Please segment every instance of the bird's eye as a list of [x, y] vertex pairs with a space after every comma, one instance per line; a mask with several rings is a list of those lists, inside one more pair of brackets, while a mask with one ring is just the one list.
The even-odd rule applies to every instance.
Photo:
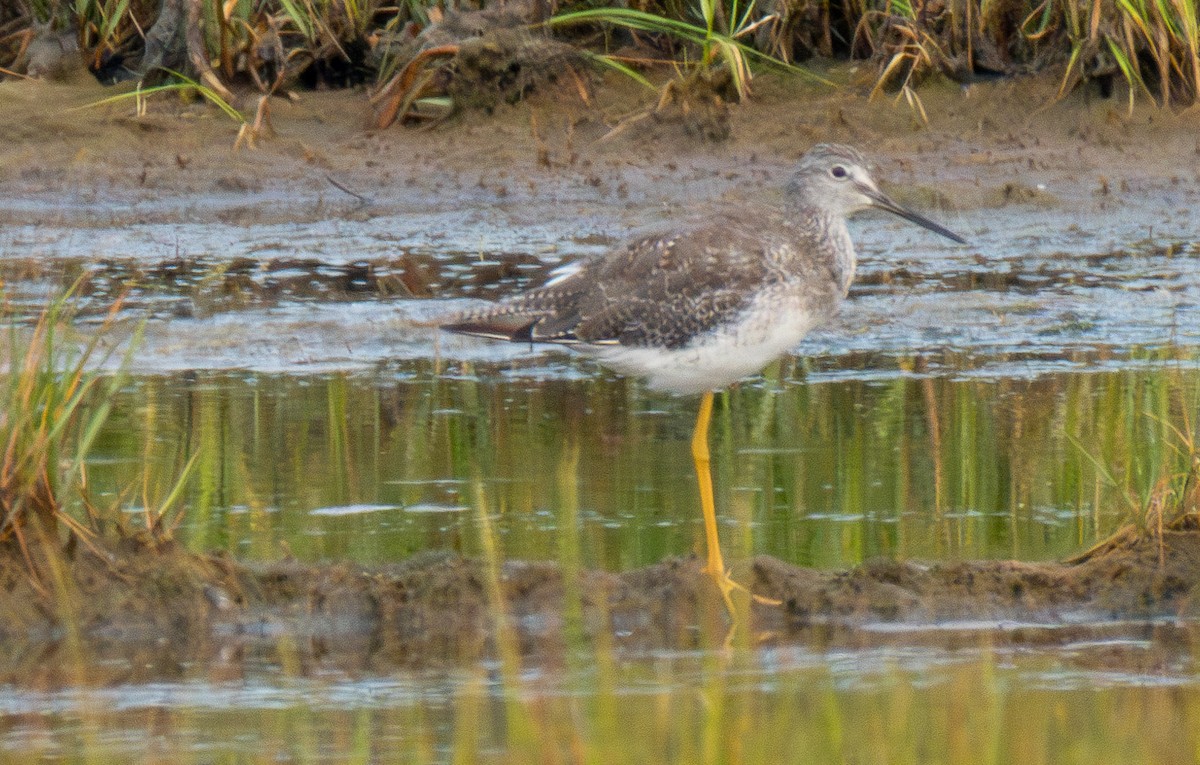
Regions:
[[846, 168], [840, 165], [835, 165], [830, 171], [831, 176], [837, 179], [842, 179], [846, 178], [848, 174]]

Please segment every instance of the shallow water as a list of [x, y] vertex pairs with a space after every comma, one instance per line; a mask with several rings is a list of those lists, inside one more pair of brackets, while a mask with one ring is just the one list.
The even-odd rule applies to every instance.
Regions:
[[[181, 762], [265, 761], [372, 762], [522, 761], [522, 754], [560, 759], [582, 746], [613, 761], [696, 762], [732, 749], [751, 762], [781, 762], [803, 757], [862, 762], [997, 761], [1189, 762], [1196, 751], [1200, 701], [1190, 628], [1170, 622], [1125, 626], [1123, 635], [1041, 646], [1034, 640], [992, 645], [994, 624], [974, 636], [964, 624], [956, 646], [878, 645], [860, 648], [795, 646], [744, 653], [674, 652], [624, 657], [618, 663], [584, 654], [562, 667], [532, 668], [508, 677], [500, 665], [383, 675], [314, 663], [307, 652], [282, 643], [274, 650], [235, 652], [213, 662], [182, 664], [167, 678], [149, 682], [84, 682], [65, 688], [0, 686], [1, 756], [69, 761], [143, 760]], [[538, 739], [530, 741], [519, 727], [531, 723]]]
[[[585, 535], [585, 564], [622, 570], [693, 550], [701, 532], [690, 453], [691, 402], [649, 392], [580, 363], [538, 367], [539, 380], [492, 364], [437, 373], [430, 362], [404, 362], [376, 372], [313, 375], [210, 372], [137, 378], [119, 404], [88, 465], [93, 501], [115, 502], [149, 464], [151, 476], [171, 476], [195, 457], [199, 474], [180, 532], [195, 549], [225, 548], [249, 558], [276, 559], [284, 548], [304, 560], [396, 561], [423, 549], [452, 549], [479, 554], [478, 505], [492, 515], [508, 556], [554, 560], [565, 523]], [[740, 557], [763, 553], [811, 566], [847, 566], [877, 555], [924, 559], [967, 558], [1053, 559], [1092, 543], [1130, 516], [1126, 493], [1143, 496], [1161, 473], [1179, 465], [1168, 420], [1176, 408], [1196, 399], [1194, 375], [1165, 362], [1151, 362], [1136, 371], [1075, 372], [1016, 379], [943, 378], [905, 373], [856, 379], [819, 379], [790, 363], [722, 397], [714, 428], [715, 478], [727, 542]], [[1116, 485], [1095, 465], [1125, 460]], [[142, 498], [124, 501], [138, 513]]]
[[[572, 354], [437, 335], [436, 318], [542, 281], [556, 265], [605, 249], [618, 231], [671, 216], [687, 192], [722, 191], [724, 181], [704, 179], [655, 205], [582, 196], [563, 199], [556, 215], [533, 215], [516, 200], [463, 213], [299, 199], [310, 215], [268, 212], [262, 199], [197, 198], [179, 206], [62, 208], [63, 223], [0, 229], [0, 275], [17, 314], [32, 317], [46, 294], [86, 273], [78, 292], [88, 322], [129, 289], [124, 318], [148, 323], [125, 390], [88, 463], [91, 498], [139, 514], [169, 494], [173, 477], [195, 457], [180, 534], [195, 550], [226, 549], [250, 559], [395, 561], [429, 548], [480, 553], [479, 507], [496, 523], [505, 556], [556, 561], [570, 535], [584, 565], [623, 570], [695, 550], [701, 534], [688, 443], [695, 401], [651, 393]], [[1187, 465], [1180, 438], [1194, 432], [1200, 405], [1200, 223], [1174, 186], [1165, 183], [1121, 208], [1084, 190], [1052, 189], [1060, 201], [939, 214], [973, 242], [962, 249], [889, 219], [870, 217], [854, 224], [862, 260], [859, 280], [842, 315], [804, 341], [797, 354], [720, 397], [713, 438], [718, 507], [727, 551], [735, 561], [763, 552], [800, 564], [838, 568], [872, 557], [1055, 559], [1090, 545], [1136, 514], [1159, 480]], [[321, 650], [279, 644], [120, 678], [81, 658], [79, 683], [66, 687], [0, 686], [0, 752], [72, 760], [138, 757], [203, 760], [446, 760], [474, 744], [484, 761], [501, 760], [523, 714], [541, 714], [546, 731], [583, 716], [595, 737], [615, 747], [630, 720], [655, 720], [626, 750], [656, 752], [659, 761], [699, 761], [703, 730], [745, 730], [798, 730], [761, 756], [885, 761], [888, 741], [926, 762], [923, 736], [943, 737], [954, 752], [1038, 753], [1022, 761], [1105, 760], [1117, 751], [1148, 763], [1194, 759], [1200, 707], [1189, 624], [1123, 625], [1092, 640], [993, 646], [994, 637], [967, 637], [952, 645], [913, 637], [856, 650], [801, 646], [753, 652], [730, 663], [718, 653], [621, 657], [615, 670], [584, 656], [564, 674], [533, 666], [515, 681], [495, 666], [407, 676], [321, 662]], [[532, 701], [523, 713], [505, 701], [515, 692]], [[972, 625], [941, 625], [971, 635]]]
[[[144, 346], [132, 361], [133, 381], [109, 428], [120, 443], [100, 442], [91, 477], [103, 499], [134, 483], [147, 456], [168, 476], [199, 450], [206, 489], [194, 498], [183, 530], [197, 550], [219, 545], [251, 557], [274, 558], [283, 542], [298, 557], [387, 561], [433, 546], [478, 551], [471, 512], [482, 491], [513, 556], [543, 558], [556, 551], [562, 490], [554, 478], [565, 443], [581, 446], [572, 495], [589, 538], [588, 563], [619, 569], [692, 550], [698, 525], [687, 440], [696, 402], [649, 392], [572, 353], [439, 334], [433, 324], [474, 300], [498, 298], [544, 280], [555, 266], [605, 249], [611, 228], [639, 225], [670, 210], [579, 199], [592, 212], [581, 220], [533, 219], [520, 205], [480, 207], [469, 215], [342, 206], [313, 223], [234, 220], [186, 225], [96, 221], [87, 229], [10, 229], [11, 248], [72, 273], [91, 273], [81, 290], [99, 310], [131, 282], [128, 315], [150, 315]], [[838, 317], [804, 341], [797, 354], [724, 396], [714, 440], [723, 519], [739, 554], [768, 553], [802, 564], [838, 567], [872, 556], [1055, 558], [1092, 543], [1125, 519], [1158, 478], [1177, 467], [1172, 428], [1196, 409], [1200, 334], [1200, 225], [1167, 186], [1114, 217], [1104, 200], [1079, 199], [1082, 210], [1019, 204], [940, 215], [973, 242], [962, 248], [890, 217], [866, 216], [854, 223], [862, 261], [851, 299]], [[15, 294], [40, 282], [9, 279]], [[121, 240], [126, 251], [96, 260]]]

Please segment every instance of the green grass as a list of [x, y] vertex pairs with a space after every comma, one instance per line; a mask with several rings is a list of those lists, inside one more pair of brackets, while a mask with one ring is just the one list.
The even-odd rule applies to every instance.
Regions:
[[87, 483], [83, 460], [108, 417], [113, 397], [121, 383], [121, 375], [102, 377], [91, 370], [113, 353], [104, 340], [121, 306], [115, 304], [98, 331], [82, 336], [72, 324], [71, 290], [48, 303], [31, 327], [13, 321], [4, 305], [5, 343], [0, 348], [0, 381], [5, 399], [0, 419], [0, 443], [4, 450], [0, 463], [0, 539], [15, 541], [34, 567], [28, 548], [49, 536], [53, 540], [64, 527], [87, 537], [94, 529], [93, 518], [80, 518], [65, 511], [68, 503], [78, 508], [79, 494]]
[[215, 106], [223, 113], [244, 129], [248, 124], [246, 117], [219, 94], [212, 89], [178, 72], [167, 71], [176, 80], [170, 83], [148, 87], [136, 86], [133, 90], [115, 95], [73, 109], [71, 110], [85, 109], [134, 100], [137, 116], [143, 116], [146, 110], [146, 100], [159, 93], [174, 93], [186, 98], [199, 96]]
[[[728, 29], [729, 33], [719, 32], [717, 14], [724, 6], [711, 0], [699, 0], [698, 11], [702, 19], [701, 24], [623, 7], [594, 8], [558, 14], [546, 23], [551, 28], [579, 25], [598, 24], [671, 37], [693, 45], [699, 50], [699, 58], [694, 65], [697, 72], [716, 66], [729, 70], [732, 86], [740, 100], [750, 95], [751, 61], [756, 61], [784, 69], [813, 81], [830, 84], [827, 80], [803, 68], [792, 66], [739, 40], [752, 30], [751, 14], [753, 3], [746, 9], [740, 9], [736, 2], [729, 7], [729, 17], [721, 20], [720, 28]], [[613, 56], [603, 54], [601, 61], [638, 79], [641, 75]]]
[[[1015, 73], [1038, 69], [1061, 76], [1061, 96], [1087, 80], [1122, 83], [1131, 106], [1140, 94], [1162, 105], [1188, 106], [1200, 98], [1200, 23], [1195, 0], [976, 0], [941, 6], [918, 5], [899, 0], [858, 0], [823, 6], [767, 0], [728, 3], [667, 1], [630, 6], [577, 3], [564, 5], [548, 24], [555, 30], [600, 24], [632, 31], [642, 39], [674, 39], [674, 66], [686, 71], [726, 67], [739, 98], [748, 94], [752, 61], [769, 61], [803, 77], [817, 77], [807, 69], [786, 64], [808, 56], [871, 60], [877, 74], [874, 92], [891, 91], [926, 119], [918, 92], [921, 81], [939, 73], [958, 78], [971, 77], [977, 66]], [[369, 75], [372, 69], [382, 83], [405, 62], [397, 61], [387, 41], [401, 38], [408, 22], [421, 27], [440, 14], [441, 5], [428, 0], [391, 4], [376, 0], [269, 0], [261, 3], [239, 0], [229, 3], [204, 2], [204, 42], [222, 84], [240, 82], [268, 92], [277, 86], [275, 74], [290, 82], [312, 65]], [[113, 54], [137, 57], [143, 32], [153, 24], [158, 5], [144, 0], [83, 0], [54, 4], [39, 0], [19, 0], [15, 13], [30, 23], [49, 20], [78, 29], [81, 47], [96, 66]], [[0, 66], [13, 66], [30, 38], [24, 34], [7, 38], [7, 48], [0, 46]], [[596, 59], [638, 78], [645, 74], [610, 53], [601, 42]], [[383, 55], [373, 59], [366, 51], [383, 41]]]

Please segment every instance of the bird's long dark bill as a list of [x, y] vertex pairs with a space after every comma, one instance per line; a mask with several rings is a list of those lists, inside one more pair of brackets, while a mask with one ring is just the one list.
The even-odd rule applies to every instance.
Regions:
[[863, 192], [872, 200], [874, 206], [887, 211], [961, 244], [966, 244], [966, 240], [951, 231], [915, 212], [901, 206], [880, 191], [873, 189], [864, 188]]

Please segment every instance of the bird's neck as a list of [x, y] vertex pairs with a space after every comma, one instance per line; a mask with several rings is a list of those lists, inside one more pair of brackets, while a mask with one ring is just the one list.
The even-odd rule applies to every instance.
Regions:
[[805, 230], [804, 235], [811, 240], [810, 247], [821, 256], [838, 286], [841, 296], [845, 296], [856, 274], [857, 262], [856, 253], [844, 215], [831, 213], [825, 206], [814, 203], [807, 203], [801, 198], [796, 198], [788, 212], [794, 221], [800, 222]]
[[842, 298], [846, 296], [856, 275], [857, 263], [856, 252], [844, 217], [839, 216], [833, 222], [830, 230], [831, 238], [835, 238], [837, 245], [834, 249], [832, 261], [833, 272], [838, 281]]

